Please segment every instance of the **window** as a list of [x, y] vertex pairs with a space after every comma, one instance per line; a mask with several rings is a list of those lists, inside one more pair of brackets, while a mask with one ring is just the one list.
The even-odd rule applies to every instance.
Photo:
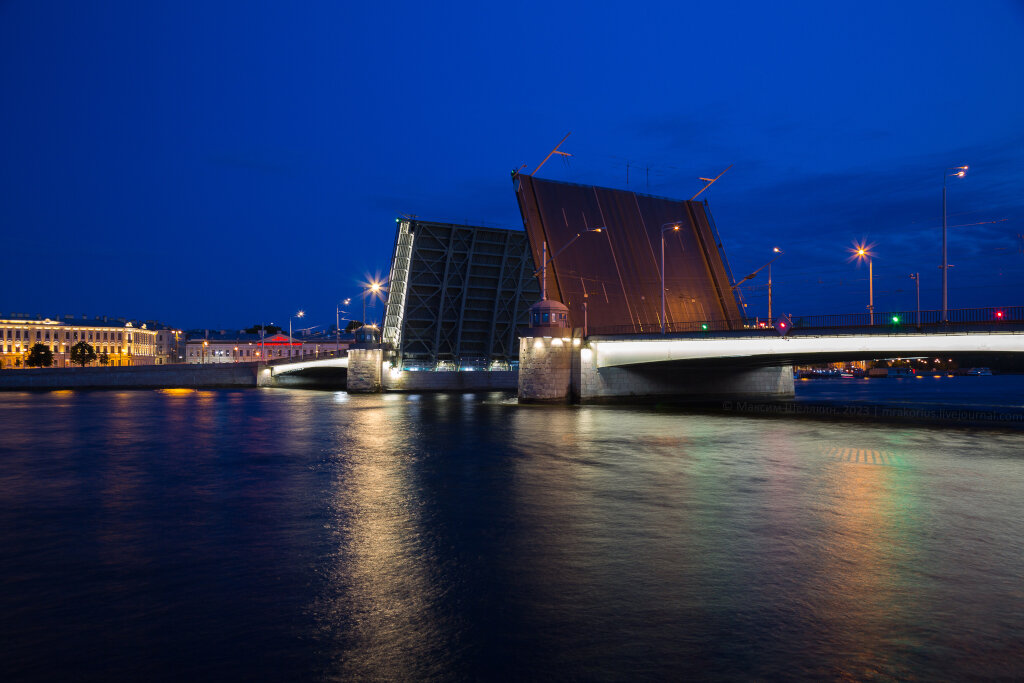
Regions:
[[36, 330], [36, 340], [38, 341], [42, 339], [41, 332], [40, 330]]

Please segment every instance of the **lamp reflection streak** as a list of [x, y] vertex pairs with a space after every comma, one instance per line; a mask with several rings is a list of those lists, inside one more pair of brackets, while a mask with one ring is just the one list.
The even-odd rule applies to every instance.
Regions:
[[331, 675], [346, 679], [411, 680], [437, 677], [439, 661], [427, 661], [416, 655], [426, 650], [443, 650], [444, 637], [435, 614], [440, 584], [435, 558], [421, 514], [423, 503], [411, 460], [402, 455], [411, 451], [403, 442], [408, 432], [389, 419], [391, 410], [378, 404], [373, 408], [354, 411], [330, 466], [336, 470], [331, 525], [338, 544], [325, 595], [315, 608], [324, 630], [335, 643]]

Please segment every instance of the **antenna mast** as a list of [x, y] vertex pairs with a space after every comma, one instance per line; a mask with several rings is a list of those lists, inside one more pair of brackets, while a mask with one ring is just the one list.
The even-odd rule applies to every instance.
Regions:
[[568, 157], [572, 156], [572, 154], [559, 151], [559, 148], [564, 141], [571, 135], [571, 130], [555, 147], [530, 175], [535, 175], [551, 156], [556, 154], [561, 156]]
[[712, 179], [702, 177], [698, 179], [706, 182], [706, 185], [698, 192], [692, 197], [690, 201], [694, 200], [702, 193], [706, 190], [716, 181], [724, 175], [728, 170], [732, 168], [733, 164], [729, 164], [731, 165], [724, 170], [720, 174]]

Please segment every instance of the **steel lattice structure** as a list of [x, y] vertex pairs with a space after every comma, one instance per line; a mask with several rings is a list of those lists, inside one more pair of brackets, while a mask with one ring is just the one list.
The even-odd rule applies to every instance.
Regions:
[[541, 297], [526, 233], [522, 231], [450, 224], [400, 218], [392, 261], [383, 339], [395, 348], [397, 365], [433, 366], [444, 360], [465, 367], [481, 367], [518, 358], [517, 328], [528, 326], [528, 308]]

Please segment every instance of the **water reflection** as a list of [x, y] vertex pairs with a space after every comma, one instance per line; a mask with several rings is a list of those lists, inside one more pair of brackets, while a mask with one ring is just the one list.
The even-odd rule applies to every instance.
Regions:
[[686, 414], [666, 408], [523, 406], [491, 394], [369, 396], [267, 389], [250, 391], [0, 394], [0, 581], [0, 614], [0, 655], [18, 678], [432, 679], [717, 679], [1011, 678], [1024, 668], [1024, 517], [1019, 512], [1024, 486], [1020, 434]]
[[382, 404], [366, 406], [368, 402], [378, 403], [376, 396], [362, 401], [359, 410], [352, 412], [331, 463], [335, 484], [331, 500], [329, 525], [337, 544], [329, 565], [326, 593], [315, 609], [332, 645], [333, 661], [326, 675], [346, 680], [358, 679], [411, 680], [437, 676], [439, 660], [426, 654], [441, 652], [447, 636], [439, 629], [447, 621], [435, 613], [435, 604], [442, 589], [433, 545], [424, 525], [420, 488], [417, 482], [408, 421], [386, 406], [404, 397], [395, 395]]

